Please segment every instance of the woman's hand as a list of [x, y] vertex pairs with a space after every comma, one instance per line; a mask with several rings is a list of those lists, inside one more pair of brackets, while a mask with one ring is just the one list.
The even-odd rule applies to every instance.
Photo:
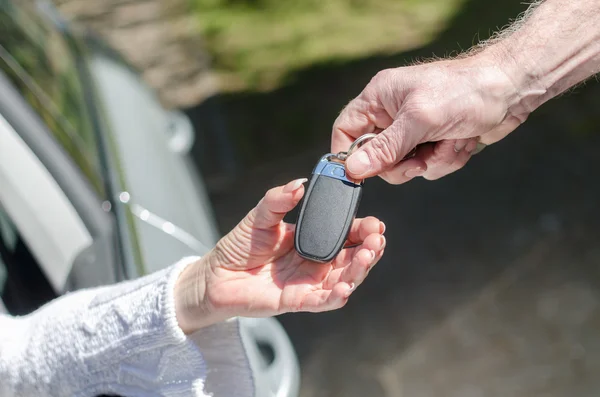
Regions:
[[354, 220], [348, 240], [359, 247], [345, 249], [331, 262], [323, 264], [305, 260], [297, 254], [294, 248], [294, 225], [283, 222], [284, 215], [295, 207], [304, 195], [304, 179], [299, 179], [282, 186], [271, 189], [258, 204], [229, 234], [222, 238], [211, 252], [195, 263], [187, 267], [178, 280], [175, 291], [177, 318], [182, 329], [187, 333], [234, 316], [263, 317], [298, 311], [317, 312], [337, 309], [344, 306], [353, 290], [362, 283], [369, 271], [382, 256], [385, 245], [385, 225], [374, 217]]

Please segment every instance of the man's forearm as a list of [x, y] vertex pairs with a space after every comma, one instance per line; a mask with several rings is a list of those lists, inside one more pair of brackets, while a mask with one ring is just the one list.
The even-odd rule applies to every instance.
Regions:
[[545, 102], [600, 71], [600, 0], [546, 0], [531, 7], [522, 19], [496, 38], [491, 40], [492, 44], [483, 49], [481, 55], [487, 54], [493, 57], [515, 85], [517, 94], [511, 100], [511, 113], [518, 113], [528, 114]]

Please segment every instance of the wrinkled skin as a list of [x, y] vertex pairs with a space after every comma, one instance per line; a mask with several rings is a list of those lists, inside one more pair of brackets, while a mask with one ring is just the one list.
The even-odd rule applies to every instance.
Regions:
[[[490, 61], [476, 57], [436, 62], [415, 66], [384, 70], [378, 73], [358, 96], [346, 106], [334, 123], [332, 135], [332, 152], [346, 150], [355, 139], [366, 133], [378, 133], [377, 137], [366, 143], [347, 160], [348, 173], [357, 179], [378, 175], [391, 184], [401, 184], [417, 176], [433, 180], [449, 174], [463, 167], [471, 157], [479, 142], [489, 145], [503, 138], [525, 121], [529, 112], [525, 109], [511, 108], [516, 90], [510, 79]], [[401, 161], [418, 144], [418, 149], [414, 157]]]
[[359, 243], [358, 247], [345, 249], [331, 262], [323, 264], [305, 260], [297, 254], [294, 248], [294, 225], [283, 222], [284, 216], [298, 204], [304, 193], [303, 179], [290, 182], [286, 185], [271, 189], [265, 196], [232, 231], [222, 238], [209, 254], [184, 271], [176, 287], [178, 319], [183, 329], [188, 332], [234, 316], [263, 317], [298, 311], [317, 312], [338, 309], [345, 305], [352, 292], [363, 282], [369, 271], [383, 255], [385, 244], [383, 233], [386, 226], [374, 217], [355, 219], [348, 238], [351, 243]]

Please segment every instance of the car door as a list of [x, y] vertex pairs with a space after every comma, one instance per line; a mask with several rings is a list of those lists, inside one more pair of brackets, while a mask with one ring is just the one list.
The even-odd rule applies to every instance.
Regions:
[[0, 204], [0, 313], [7, 312], [14, 315], [26, 315], [50, 300], [54, 299], [57, 295], [44, 271], [34, 256], [31, 249], [5, 209]]
[[3, 306], [12, 314], [27, 314], [66, 291], [116, 281], [112, 258], [102, 255], [102, 247], [107, 248], [107, 241], [92, 230], [80, 216], [76, 207], [40, 158], [2, 114], [0, 114], [0, 290]]
[[39, 24], [15, 4], [8, 2], [0, 2], [0, 203], [4, 213], [32, 255], [55, 292], [60, 293], [73, 289], [110, 283], [122, 278], [121, 257], [112, 214], [106, 211], [107, 183], [103, 177], [100, 156], [90, 118], [86, 111], [82, 87], [77, 75], [74, 59], [70, 57], [64, 37]]

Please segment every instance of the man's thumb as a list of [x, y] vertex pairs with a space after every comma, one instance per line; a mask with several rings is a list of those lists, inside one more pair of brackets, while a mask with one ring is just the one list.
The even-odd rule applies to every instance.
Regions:
[[347, 170], [352, 176], [359, 177], [363, 177], [371, 171], [373, 164], [367, 151], [363, 149], [359, 149], [359, 150], [352, 154], [346, 161], [346, 166]]
[[367, 142], [348, 157], [346, 161], [346, 167], [349, 174], [355, 178], [364, 178], [377, 175], [399, 162], [411, 149], [407, 147], [405, 151], [402, 136], [392, 135], [392, 131], [388, 130], [381, 132], [378, 136]]

